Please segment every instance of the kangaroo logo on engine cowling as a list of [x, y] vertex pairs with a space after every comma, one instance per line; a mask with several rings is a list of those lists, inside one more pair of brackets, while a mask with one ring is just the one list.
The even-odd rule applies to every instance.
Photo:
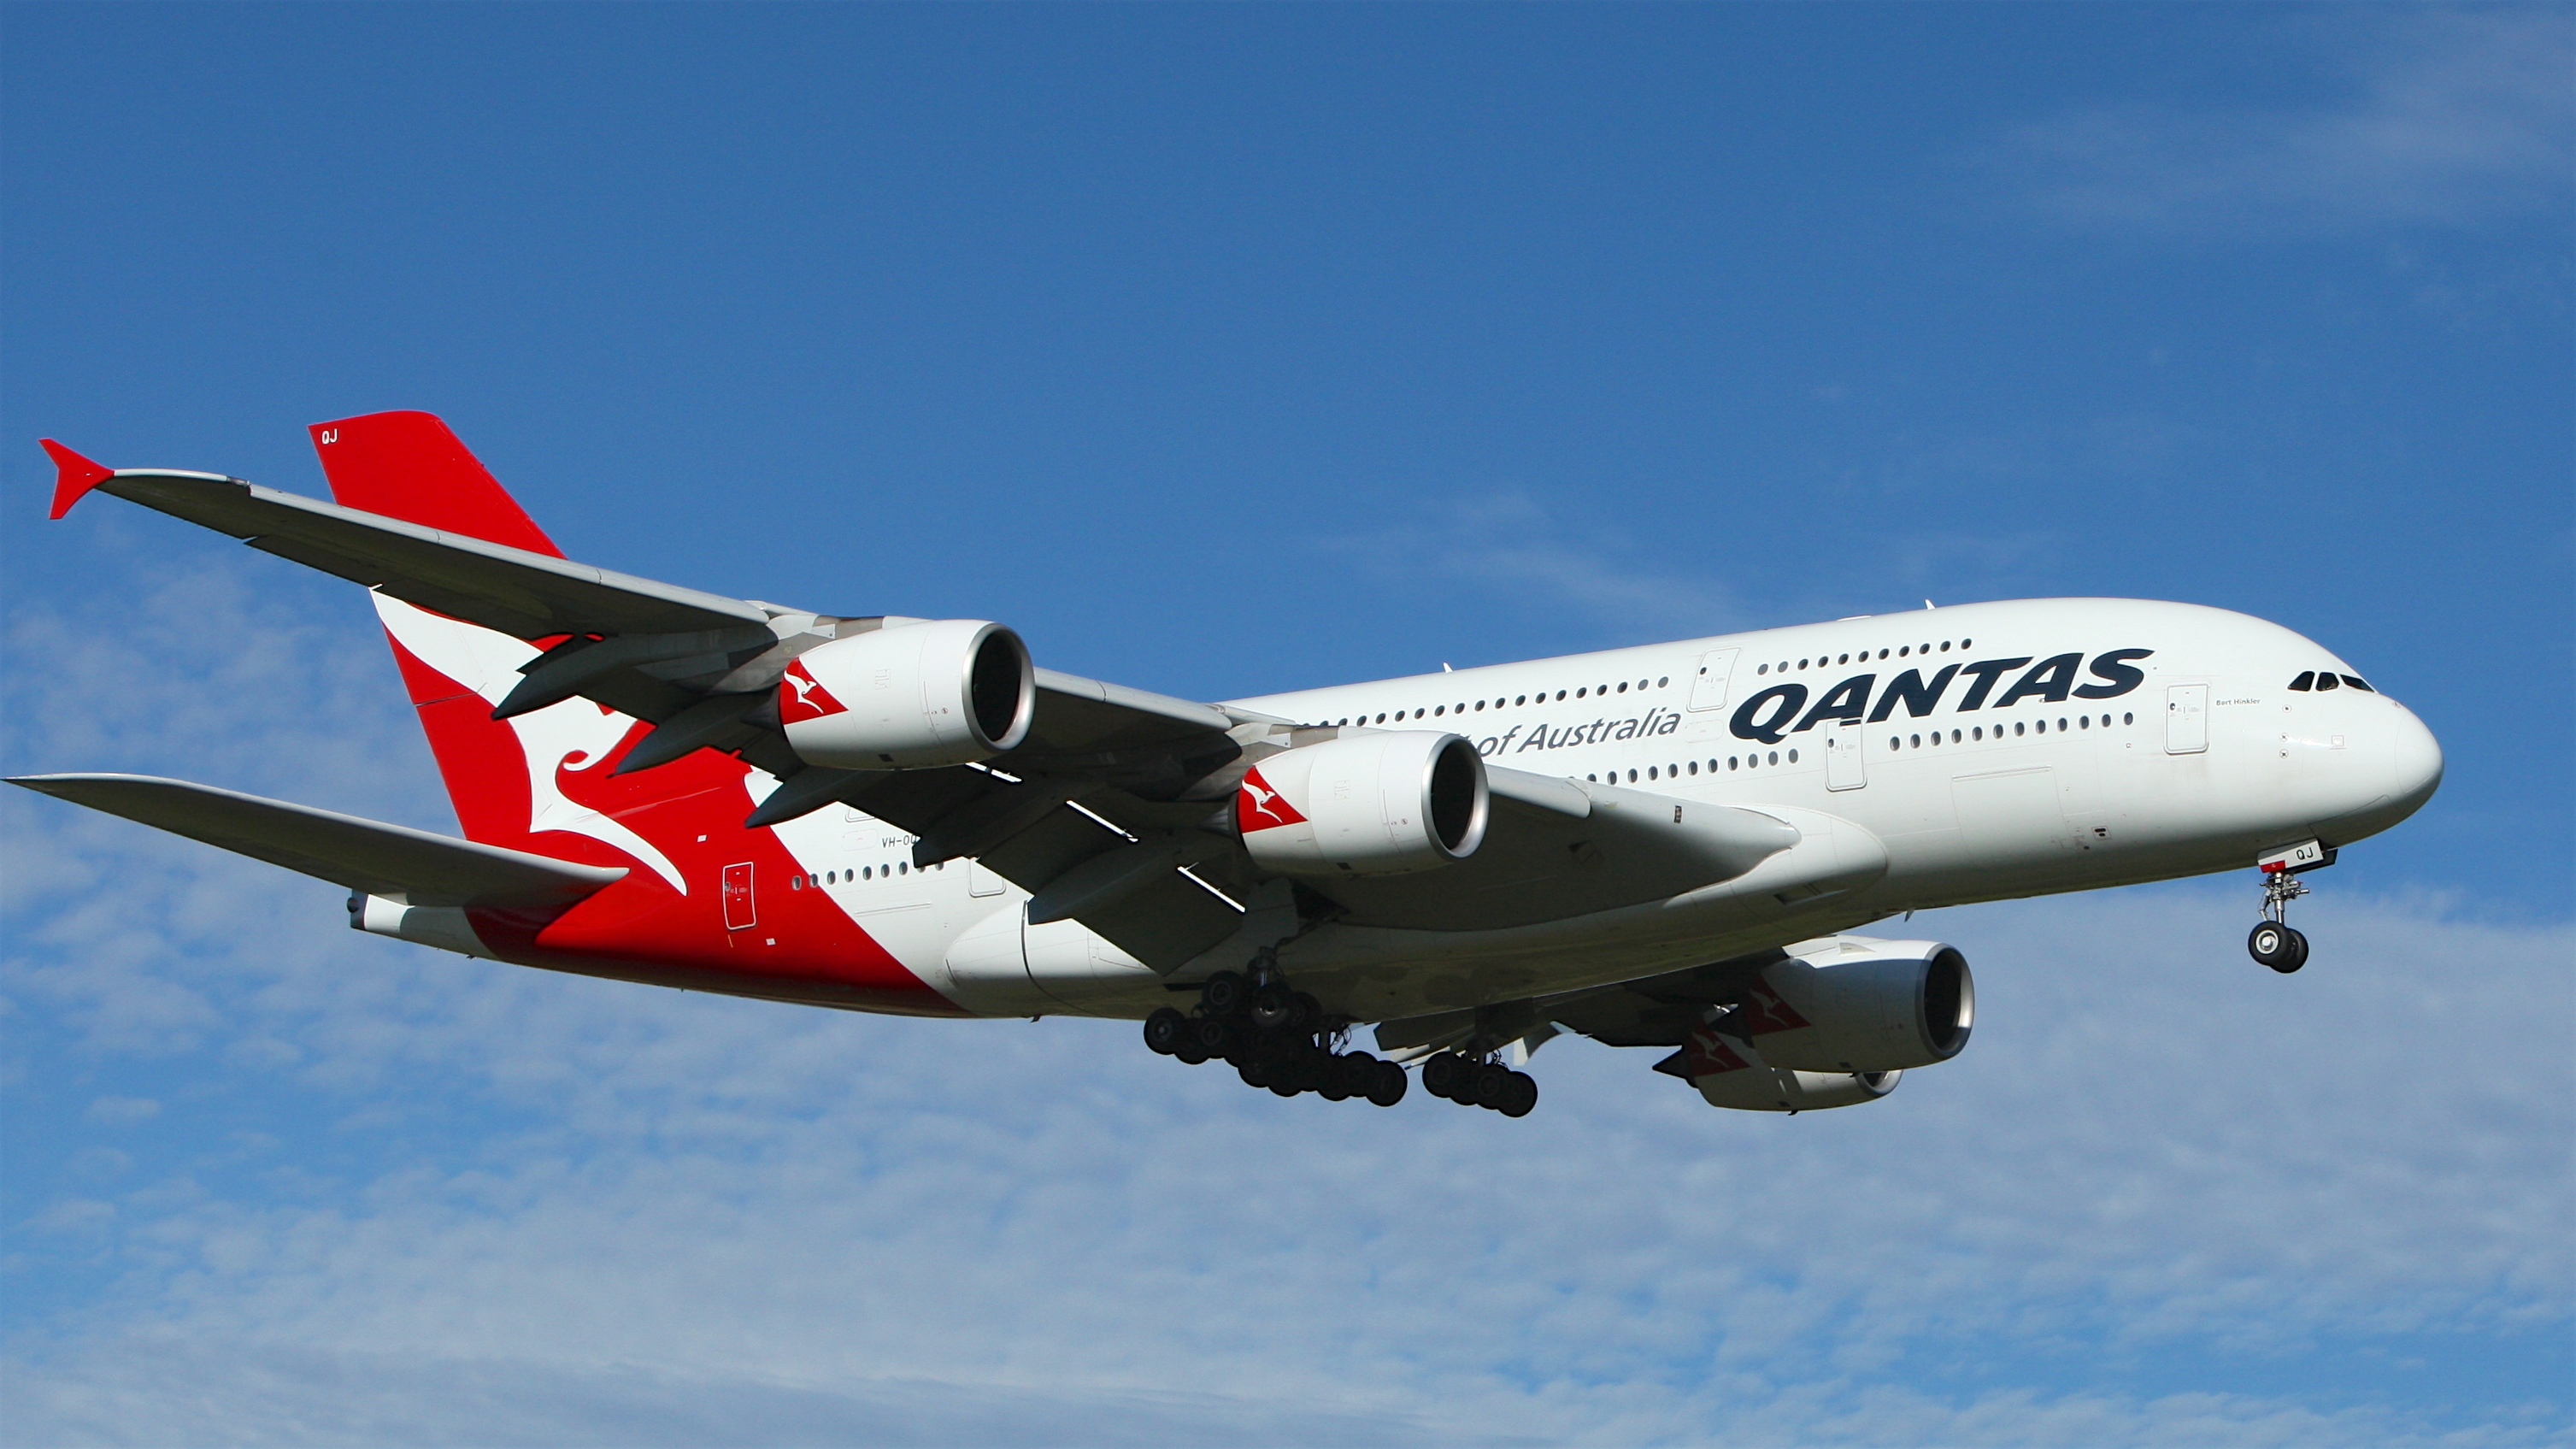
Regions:
[[1237, 800], [1237, 821], [1239, 831], [1246, 834], [1261, 830], [1302, 823], [1307, 820], [1254, 769], [1247, 772], [1240, 785]]
[[778, 706], [782, 724], [790, 724], [846, 712], [846, 707], [807, 672], [801, 660], [790, 664], [781, 680], [778, 693]]

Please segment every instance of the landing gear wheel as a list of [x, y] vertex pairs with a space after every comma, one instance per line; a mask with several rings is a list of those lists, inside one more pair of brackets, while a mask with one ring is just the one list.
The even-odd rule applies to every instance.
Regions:
[[1355, 1055], [1341, 1055], [1328, 1058], [1317, 1087], [1318, 1093], [1329, 1101], [1342, 1101], [1364, 1090], [1365, 1070]]
[[1276, 1030], [1290, 1025], [1295, 1012], [1294, 998], [1284, 985], [1274, 982], [1255, 988], [1250, 997], [1249, 1015], [1255, 1025], [1265, 1031]]
[[2248, 936], [2248, 951], [2256, 961], [2279, 973], [2288, 974], [2300, 969], [2308, 958], [2308, 944], [2303, 934], [2280, 923], [2267, 920], [2257, 925]]
[[1433, 1055], [1424, 1062], [1421, 1071], [1422, 1084], [1427, 1091], [1438, 1097], [1451, 1098], [1463, 1074], [1462, 1069], [1469, 1065], [1465, 1060], [1451, 1053], [1444, 1052]]
[[1514, 1118], [1525, 1117], [1535, 1106], [1539, 1097], [1538, 1085], [1534, 1078], [1524, 1073], [1513, 1071], [1506, 1099], [1498, 1109], [1505, 1116]]
[[1461, 1100], [1471, 1100], [1474, 1105], [1500, 1111], [1513, 1094], [1512, 1078], [1517, 1074], [1497, 1063], [1478, 1064], [1471, 1079], [1471, 1089], [1459, 1093]]
[[1178, 1010], [1167, 1006], [1152, 1013], [1146, 1021], [1143, 1030], [1145, 1043], [1151, 1051], [1161, 1055], [1175, 1055], [1187, 1034], [1188, 1018]]
[[1243, 1005], [1248, 994], [1248, 984], [1239, 973], [1220, 971], [1210, 976], [1202, 986], [1201, 1001], [1210, 1016], [1223, 1016], [1231, 1013]]
[[1291, 994], [1291, 1029], [1300, 1033], [1311, 1033], [1319, 1031], [1324, 1023], [1324, 1010], [1319, 1000], [1310, 994], [1301, 992]]
[[1382, 1060], [1373, 1060], [1369, 1068], [1370, 1081], [1366, 1091], [1367, 1100], [1380, 1107], [1392, 1107], [1401, 1101], [1406, 1093], [1409, 1079], [1401, 1067], [1394, 1063]]
[[1209, 1054], [1197, 1045], [1195, 1041], [1185, 1037], [1181, 1045], [1174, 1050], [1173, 1057], [1185, 1064], [1193, 1066], [1203, 1064], [1210, 1059]]
[[1236, 1035], [1230, 1023], [1220, 1016], [1206, 1016], [1187, 1021], [1189, 1043], [1204, 1059], [1227, 1056], [1234, 1045]]

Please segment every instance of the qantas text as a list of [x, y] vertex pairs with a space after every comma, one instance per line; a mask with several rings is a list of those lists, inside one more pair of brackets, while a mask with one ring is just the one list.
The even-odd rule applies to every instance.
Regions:
[[[2096, 654], [2087, 667], [2084, 653], [2064, 653], [2040, 661], [2028, 656], [1949, 664], [1926, 679], [1918, 668], [1895, 674], [1881, 691], [1876, 672], [1852, 675], [1827, 690], [1810, 705], [1810, 687], [1797, 683], [1776, 684], [1747, 697], [1731, 714], [1730, 731], [1739, 738], [1773, 744], [1828, 720], [1886, 722], [1901, 705], [1909, 718], [1933, 714], [1956, 683], [1967, 681], [1952, 708], [1960, 712], [2007, 707], [2023, 701], [2105, 700], [2127, 694], [2144, 682], [2144, 672], [2130, 663], [2153, 655], [2151, 648], [2124, 648]], [[1539, 724], [1523, 738], [1520, 727], [1479, 742], [1480, 752], [1488, 756], [1611, 742], [1675, 733], [1680, 727], [1682, 715], [1658, 707], [1641, 716], [1558, 727]], [[2016, 670], [2022, 672], [1997, 695], [1998, 685]]]

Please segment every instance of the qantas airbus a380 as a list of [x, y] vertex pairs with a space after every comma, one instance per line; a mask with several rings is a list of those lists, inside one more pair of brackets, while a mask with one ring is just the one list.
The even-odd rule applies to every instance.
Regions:
[[[1975, 1012], [1971, 971], [1952, 945], [1848, 934], [1909, 910], [2259, 867], [2266, 886], [2251, 953], [2282, 973], [2304, 964], [2307, 942], [2283, 920], [2302, 871], [2415, 812], [2439, 785], [2443, 756], [2425, 725], [2324, 647], [2262, 619], [2181, 603], [2072, 598], [1963, 605], [1206, 704], [1037, 668], [1017, 634], [991, 621], [833, 616], [670, 586], [569, 562], [436, 417], [395, 411], [312, 428], [335, 504], [206, 473], [101, 467], [56, 444], [55, 518], [97, 489], [369, 587], [467, 837], [463, 840], [151, 776], [58, 773], [12, 782], [340, 884], [355, 928], [472, 956], [624, 980], [856, 1010], [934, 1016], [1135, 1018], [1151, 1050], [1194, 1064], [1222, 1058], [1253, 1086], [1394, 1104], [1417, 1064], [1426, 1091], [1518, 1117], [1538, 1098], [1526, 1056], [1561, 1030], [1644, 1048], [1717, 1107], [1786, 1112], [1867, 1102], [1966, 1046]], [[1346, 1046], [1369, 1023], [1380, 1056]]]

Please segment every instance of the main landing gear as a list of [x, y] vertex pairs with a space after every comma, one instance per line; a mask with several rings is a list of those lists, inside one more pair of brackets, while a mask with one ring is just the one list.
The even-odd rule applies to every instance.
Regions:
[[[2298, 971], [2309, 959], [2309, 944], [2304, 934], [2285, 924], [2288, 903], [2310, 892], [2290, 870], [2288, 860], [2276, 865], [2270, 857], [2261, 864], [2266, 871], [2263, 919], [2248, 935], [2248, 951], [2256, 961], [2283, 975]], [[2311, 858], [2302, 863], [2320, 866], [2332, 863], [2332, 851], [2322, 851], [2322, 859]], [[2302, 852], [2283, 852], [2284, 857]]]
[[1425, 1091], [1463, 1105], [1484, 1107], [1514, 1118], [1525, 1116], [1535, 1107], [1539, 1093], [1535, 1079], [1497, 1062], [1444, 1051], [1426, 1059], [1421, 1070]]
[[1328, 1026], [1322, 1006], [1312, 995], [1290, 990], [1264, 955], [1249, 975], [1220, 971], [1203, 984], [1198, 1012], [1189, 1015], [1169, 1006], [1153, 1012], [1143, 1027], [1148, 1049], [1193, 1065], [1220, 1059], [1233, 1064], [1244, 1082], [1286, 1098], [1311, 1090], [1333, 1102], [1359, 1097], [1382, 1107], [1395, 1105], [1406, 1093], [1408, 1078], [1402, 1067], [1364, 1052], [1335, 1050], [1344, 1030]]

